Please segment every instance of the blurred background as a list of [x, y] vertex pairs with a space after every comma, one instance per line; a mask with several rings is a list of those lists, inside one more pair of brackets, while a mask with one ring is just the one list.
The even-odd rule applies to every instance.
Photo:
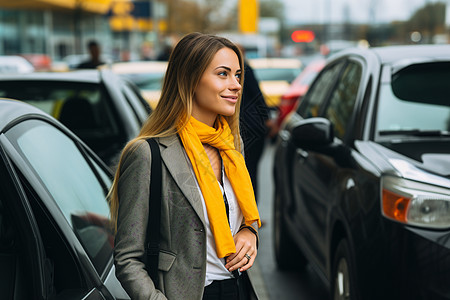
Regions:
[[450, 1], [414, 0], [319, 0], [315, 1], [287, 0], [179, 0], [127, 1], [95, 0], [43, 0], [21, 1], [0, 0], [0, 55], [19, 55], [25, 58], [38, 70], [71, 68], [87, 57], [86, 43], [90, 40], [96, 40], [101, 46], [103, 60], [108, 62], [140, 60], [155, 60], [164, 56], [183, 34], [195, 31], [225, 35], [247, 48], [247, 57], [300, 57], [318, 53], [326, 54], [345, 47], [357, 45], [368, 45], [449, 43]]
[[[5, 97], [24, 100], [50, 114], [76, 133], [108, 166], [115, 168], [120, 150], [127, 141], [136, 136], [145, 119], [158, 102], [162, 83], [171, 50], [184, 34], [196, 31], [224, 36], [241, 45], [259, 83], [265, 105], [253, 101], [246, 113], [252, 117], [245, 133], [252, 137], [253, 147], [259, 150], [255, 164], [253, 172], [258, 175], [258, 206], [265, 225], [260, 232], [261, 243], [258, 254], [259, 263], [252, 267], [252, 282], [262, 299], [327, 299], [329, 286], [310, 264], [305, 270], [284, 271], [278, 269], [273, 244], [282, 243], [273, 238], [273, 202], [276, 197], [273, 178], [274, 164], [282, 165], [284, 161], [274, 161], [275, 142], [283, 121], [297, 106], [316, 76], [325, 66], [325, 59], [338, 51], [351, 47], [372, 47], [393, 45], [450, 44], [450, 0], [149, 0], [0, 0], [0, 75], [0, 98]], [[69, 116], [77, 116], [81, 125], [76, 127], [64, 122], [62, 108], [74, 99], [85, 107], [80, 110], [69, 107]], [[439, 272], [424, 273], [431, 285], [435, 284], [429, 273], [440, 277], [448, 264], [439, 264]], [[64, 72], [81, 68], [86, 61], [92, 70]], [[266, 121], [266, 114], [268, 120], [259, 127], [252, 126], [255, 119]], [[444, 257], [433, 253], [429, 257], [448, 258], [448, 246]], [[88, 48], [91, 41], [96, 41], [99, 47]], [[260, 146], [254, 140], [262, 137], [264, 143]], [[428, 257], [419, 251], [424, 260], [429, 263]], [[270, 142], [265, 143], [267, 129]], [[359, 86], [359, 76], [353, 83]], [[93, 117], [88, 126], [87, 116]], [[66, 271], [66, 263], [60, 269]], [[420, 249], [428, 248], [419, 244]], [[408, 269], [408, 274], [416, 274]], [[448, 234], [443, 241], [448, 241]]]

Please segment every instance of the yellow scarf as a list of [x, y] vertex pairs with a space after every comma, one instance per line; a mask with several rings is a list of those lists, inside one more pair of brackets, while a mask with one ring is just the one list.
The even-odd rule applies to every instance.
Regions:
[[243, 214], [246, 225], [250, 225], [257, 221], [260, 228], [261, 224], [254, 195], [250, 177], [246, 167], [244, 158], [240, 152], [235, 149], [234, 144], [234, 139], [227, 121], [220, 115], [216, 122], [216, 129], [201, 122], [192, 117], [185, 127], [180, 131], [180, 137], [191, 163], [205, 201], [206, 206], [211, 229], [215, 239], [216, 245], [216, 251], [219, 258], [222, 258], [236, 252], [234, 240], [230, 230], [223, 197], [220, 187], [202, 143], [207, 144], [218, 149], [223, 162], [225, 172], [229, 180], [237, 198], [239, 206]]

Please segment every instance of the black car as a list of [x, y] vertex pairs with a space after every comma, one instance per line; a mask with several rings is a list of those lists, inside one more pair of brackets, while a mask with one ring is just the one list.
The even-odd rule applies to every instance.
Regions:
[[128, 141], [136, 136], [151, 110], [147, 102], [143, 99], [139, 90], [134, 84], [118, 76], [107, 70], [82, 70], [84, 71], [64, 72], [60, 73], [42, 72], [20, 75], [6, 75], [0, 76], [0, 97], [11, 98], [24, 101], [37, 107], [54, 117], [75, 133], [110, 166], [115, 166], [120, 151]]
[[304, 267], [309, 261], [330, 287], [332, 299], [450, 299], [450, 45], [416, 45], [347, 50], [329, 58], [325, 67], [316, 78], [296, 111], [287, 118], [277, 140], [274, 161], [275, 198], [274, 205], [274, 243], [277, 263], [280, 268]]
[[0, 299], [130, 299], [116, 278], [113, 262], [113, 237], [108, 219], [109, 209], [106, 197], [112, 178], [109, 168], [75, 135], [53, 118], [36, 108], [20, 101], [0, 99], [0, 280]]

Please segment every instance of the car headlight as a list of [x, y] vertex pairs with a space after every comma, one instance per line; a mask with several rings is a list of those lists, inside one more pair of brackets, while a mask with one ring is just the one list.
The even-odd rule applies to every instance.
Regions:
[[405, 224], [437, 229], [450, 228], [450, 190], [447, 188], [440, 187], [392, 176], [383, 176], [381, 184], [382, 212], [385, 217]]

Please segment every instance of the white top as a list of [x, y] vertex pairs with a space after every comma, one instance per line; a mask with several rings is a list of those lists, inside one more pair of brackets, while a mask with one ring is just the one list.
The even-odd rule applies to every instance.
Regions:
[[[206, 269], [205, 286], [211, 284], [213, 280], [221, 280], [234, 278], [233, 274], [225, 268], [225, 258], [218, 258], [216, 251], [215, 239], [212, 233], [204, 199], [191, 164], [189, 159], [185, 153], [188, 162], [202, 200], [204, 216], [206, 222], [207, 252], [207, 262]], [[234, 192], [230, 182], [224, 171], [223, 164], [222, 162], [222, 172], [223, 186], [218, 182], [220, 188], [227, 198], [229, 207], [229, 222], [232, 235], [233, 236], [237, 233], [243, 220], [243, 215], [241, 211]]]

